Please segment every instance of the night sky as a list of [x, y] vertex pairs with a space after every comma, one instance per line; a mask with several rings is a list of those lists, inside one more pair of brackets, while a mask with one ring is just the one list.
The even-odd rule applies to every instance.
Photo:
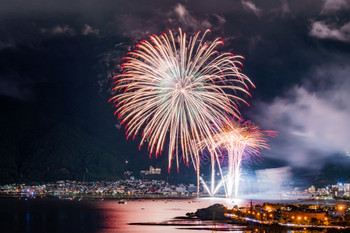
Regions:
[[[252, 97], [247, 100], [252, 107], [240, 106], [242, 116], [260, 125], [262, 129], [278, 131], [278, 136], [269, 141], [271, 150], [262, 150], [262, 157], [252, 164], [260, 169], [290, 165], [295, 176], [333, 176], [335, 180], [350, 178], [341, 172], [350, 167], [350, 0], [307, 0], [301, 1], [273, 0], [171, 1], [164, 0], [130, 1], [101, 1], [65, 0], [60, 1], [24, 0], [2, 0], [0, 4], [0, 68], [1, 140], [2, 180], [14, 181], [23, 180], [55, 179], [54, 171], [64, 174], [87, 173], [97, 174], [100, 168], [116, 163], [124, 168], [147, 169], [150, 164], [166, 168], [166, 152], [158, 159], [149, 159], [146, 149], [138, 150], [139, 139], [125, 141], [125, 132], [113, 115], [114, 109], [108, 101], [112, 94], [113, 75], [119, 74], [123, 56], [141, 40], [154, 33], [159, 34], [180, 27], [189, 34], [194, 34], [199, 30], [211, 29], [210, 40], [220, 36], [225, 43], [221, 50], [245, 56], [243, 71], [256, 84], [256, 89], [251, 90]], [[85, 157], [89, 152], [92, 159], [88, 161]], [[57, 155], [72, 153], [65, 155], [59, 160]], [[333, 170], [332, 175], [322, 172]], [[342, 169], [331, 169], [341, 165]], [[183, 168], [180, 172], [191, 172]]]

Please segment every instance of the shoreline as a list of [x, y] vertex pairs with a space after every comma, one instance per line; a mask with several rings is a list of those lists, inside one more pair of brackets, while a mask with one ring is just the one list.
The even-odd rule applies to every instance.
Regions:
[[[170, 199], [189, 199], [208, 198], [212, 198], [208, 195], [200, 195], [198, 198], [196, 194], [187, 196], [181, 195], [165, 195], [159, 194], [147, 195], [104, 195], [82, 194], [64, 194], [60, 195], [54, 194], [45, 194], [29, 195], [25, 193], [19, 194], [4, 194], [0, 194], [0, 199], [10, 198], [15, 199], [53, 199], [76, 200], [102, 200], [100, 199], [109, 200], [130, 200], [147, 199], [145, 200], [154, 199], [160, 200], [163, 199], [165, 200]], [[255, 202], [271, 202], [282, 203], [289, 202], [312, 203], [328, 203], [326, 202], [335, 203], [350, 203], [350, 200], [334, 199], [287, 199], [279, 200], [261, 199], [247, 198], [243, 197], [239, 199], [249, 200], [249, 199]], [[225, 196], [214, 197], [217, 198], [221, 198], [225, 199]]]
[[[197, 227], [212, 229], [221, 230], [230, 229], [230, 227], [221, 227], [213, 228], [213, 226], [222, 225], [229, 224], [227, 225], [245, 228], [251, 228], [255, 229], [258, 228], [269, 229], [273, 228], [286, 230], [289, 229], [304, 229], [306, 228], [311, 230], [330, 229], [336, 230], [338, 231], [349, 230], [350, 226], [326, 226], [304, 225], [293, 224], [273, 223], [267, 223], [245, 220], [247, 221], [238, 221], [216, 220], [205, 220], [189, 218], [185, 219], [179, 219], [177, 217], [169, 221], [159, 222], [138, 222], [128, 223], [128, 225], [154, 226], [180, 226]], [[193, 221], [193, 223], [188, 223], [188, 221]], [[193, 229], [192, 227], [188, 229]]]
[[[212, 221], [206, 220], [205, 221], [197, 219], [196, 221], [200, 221], [202, 223], [185, 223], [185, 221], [175, 221], [153, 222], [148, 222], [142, 223], [138, 222], [132, 223], [128, 223], [128, 225], [151, 226], [165, 226], [200, 227], [200, 229], [210, 229], [221, 230], [225, 231], [225, 229], [231, 229], [231, 226], [235, 226], [235, 229], [240, 226], [242, 229], [253, 228], [253, 229], [260, 228], [267, 229], [271, 230], [271, 228], [282, 229], [286, 230], [291, 229], [307, 229], [312, 230], [331, 229], [339, 231], [348, 230], [350, 229], [350, 226], [315, 226], [307, 225], [285, 224], [277, 223], [267, 224], [252, 222], [235, 222], [219, 220]], [[226, 224], [230, 225], [229, 227], [216, 227], [219, 225], [224, 225]], [[193, 229], [192, 227], [188, 229]], [[186, 220], [189, 221], [191, 220]]]

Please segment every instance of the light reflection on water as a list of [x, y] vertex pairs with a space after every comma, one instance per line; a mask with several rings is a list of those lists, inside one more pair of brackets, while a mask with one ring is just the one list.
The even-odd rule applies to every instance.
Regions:
[[183, 216], [188, 212], [194, 212], [199, 208], [204, 208], [216, 203], [222, 203], [231, 208], [234, 204], [241, 205], [244, 201], [238, 199], [233, 202], [226, 199], [213, 199], [209, 198], [199, 199], [178, 199], [146, 200], [142, 199], [136, 200], [126, 200], [128, 204], [118, 204], [118, 200], [95, 200], [91, 201], [87, 200], [77, 201], [53, 199], [30, 199], [0, 198], [0, 232], [53, 233], [81, 232], [88, 233], [101, 233], [120, 232], [124, 233], [141, 232], [164, 232], [168, 233], [179, 232], [193, 232], [193, 230], [179, 230], [182, 226], [127, 225], [130, 223], [137, 223], [158, 222], [171, 221], [174, 217]]
[[[239, 199], [233, 200], [214, 198], [204, 198], [202, 199], [180, 199], [158, 200], [128, 200], [126, 204], [118, 204], [112, 201], [108, 201], [101, 203], [96, 203], [96, 207], [104, 209], [105, 220], [103, 224], [107, 227], [100, 232], [113, 232], [117, 229], [121, 232], [168, 232], [166, 233], [180, 232], [179, 228], [183, 228], [184, 227], [176, 226], [130, 225], [127, 223], [138, 223], [161, 222], [172, 220], [174, 217], [183, 216], [189, 212], [194, 212], [200, 208], [204, 208], [217, 203], [221, 203], [230, 208], [232, 208], [235, 204], [240, 206], [245, 202]], [[184, 230], [180, 230], [183, 232], [187, 232]]]
[[[0, 199], [0, 232], [51, 233], [83, 232], [88, 233], [154, 233], [205, 232], [221, 232], [213, 230], [213, 221], [191, 221], [183, 220], [181, 225], [129, 225], [129, 223], [174, 223], [174, 218], [180, 216], [184, 216], [189, 212], [194, 212], [200, 208], [205, 208], [217, 203], [223, 204], [230, 209], [235, 205], [242, 206], [250, 206], [250, 201], [239, 199], [205, 198], [197, 199], [174, 199], [152, 200], [138, 199], [140, 200], [126, 200], [127, 204], [118, 204], [118, 200], [97, 200], [91, 201], [87, 200], [79, 201], [62, 200], [54, 199], [40, 199], [30, 200], [6, 199]], [[226, 228], [226, 232], [251, 232], [251, 229], [244, 230], [245, 226], [239, 226], [230, 224], [215, 222], [214, 226], [218, 228]], [[253, 205], [262, 204], [264, 201], [253, 201]]]

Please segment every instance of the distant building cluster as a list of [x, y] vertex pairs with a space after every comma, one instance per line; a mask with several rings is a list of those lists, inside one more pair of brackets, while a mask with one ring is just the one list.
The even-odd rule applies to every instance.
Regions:
[[161, 173], [161, 168], [155, 168], [151, 166], [150, 165], [149, 170], [141, 170], [140, 173], [142, 175], [160, 175]]
[[325, 197], [338, 198], [349, 199], [350, 197], [350, 183], [344, 183], [338, 182], [338, 183], [334, 185], [330, 185], [323, 188], [319, 188], [316, 190], [317, 189], [313, 186], [312, 186], [304, 191], [307, 194], [313, 197]]
[[[60, 196], [65, 197], [82, 196], [97, 197], [101, 196], [108, 197], [123, 197], [127, 198], [138, 197], [190, 197], [197, 194], [197, 186], [193, 184], [185, 184], [171, 185], [167, 182], [160, 179], [161, 175], [161, 168], [150, 166], [148, 170], [141, 170], [139, 174], [140, 179], [134, 178], [133, 172], [129, 171], [123, 172], [127, 178], [111, 182], [111, 181], [85, 182], [65, 180], [67, 181], [59, 181], [40, 185], [10, 184], [0, 186], [0, 195], [21, 196]], [[290, 172], [290, 167], [284, 167], [282, 168], [260, 170], [256, 172], [257, 176], [256, 180], [243, 176], [242, 183], [246, 183], [241, 188], [241, 197], [245, 198], [250, 197], [259, 198], [296, 199], [350, 199], [350, 183], [339, 183], [316, 189], [314, 185], [306, 189], [292, 188], [289, 182]], [[224, 195], [220, 190], [217, 195]], [[204, 191], [203, 195], [207, 195]]]
[[157, 196], [162, 197], [183, 197], [190, 196], [196, 192], [197, 188], [194, 184], [184, 185], [185, 184], [171, 185], [163, 180], [158, 180], [136, 179], [133, 176], [128, 179], [120, 180], [113, 182], [92, 182], [62, 181], [40, 185], [12, 184], [4, 185], [0, 186], [0, 194], [6, 195], [19, 196], [90, 196], [119, 197], [117, 196], [128, 197], [145, 197], [149, 196], [153, 197]]

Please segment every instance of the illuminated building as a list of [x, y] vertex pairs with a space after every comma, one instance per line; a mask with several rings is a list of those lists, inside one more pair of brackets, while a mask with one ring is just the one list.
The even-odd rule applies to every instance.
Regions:
[[149, 170], [141, 170], [140, 173], [146, 175], [160, 175], [161, 173], [161, 168], [155, 168], [151, 166], [150, 165]]
[[281, 213], [281, 218], [282, 218], [286, 221], [294, 222], [309, 221], [316, 219], [322, 221], [326, 221], [326, 212], [314, 211], [308, 210], [310, 211], [290, 211], [282, 210]]

